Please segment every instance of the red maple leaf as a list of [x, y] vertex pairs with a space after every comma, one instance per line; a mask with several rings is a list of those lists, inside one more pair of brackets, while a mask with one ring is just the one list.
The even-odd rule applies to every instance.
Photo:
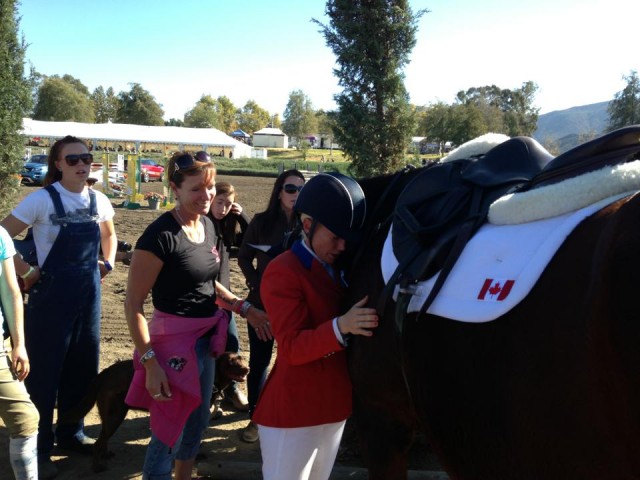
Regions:
[[493, 296], [499, 294], [502, 289], [500, 282], [496, 282], [494, 285], [493, 284], [489, 290], [488, 289], [489, 294]]

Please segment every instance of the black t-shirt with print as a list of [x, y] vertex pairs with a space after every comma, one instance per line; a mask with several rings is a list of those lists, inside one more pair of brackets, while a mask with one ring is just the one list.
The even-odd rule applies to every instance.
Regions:
[[218, 276], [220, 265], [220, 258], [216, 248], [216, 236], [212, 221], [203, 215], [200, 220], [204, 223], [205, 237], [204, 242], [197, 244], [191, 241], [171, 213], [167, 212], [148, 226], [137, 242], [136, 248], [151, 252], [163, 261], [163, 266], [152, 289], [152, 301], [155, 308], [163, 312], [188, 317], [205, 317], [212, 316], [218, 308], [215, 303], [215, 286], [214, 281]]

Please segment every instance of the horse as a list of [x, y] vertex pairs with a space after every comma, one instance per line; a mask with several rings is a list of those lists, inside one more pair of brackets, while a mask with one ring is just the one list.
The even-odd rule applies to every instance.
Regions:
[[[630, 193], [600, 209], [580, 222], [557, 250], [529, 293], [513, 308], [489, 323], [465, 323], [426, 312], [398, 312], [398, 303], [386, 295], [379, 261], [392, 218], [398, 213], [400, 193], [425, 169], [439, 169], [440, 164], [404, 173], [359, 180], [370, 206], [381, 200], [369, 215], [366, 237], [349, 267], [349, 305], [368, 294], [370, 306], [378, 306], [380, 322], [372, 337], [356, 337], [350, 340], [348, 359], [354, 394], [354, 419], [371, 480], [407, 479], [409, 450], [417, 434], [422, 432], [451, 480], [480, 480], [640, 479], [640, 302], [637, 298], [640, 281], [640, 193]], [[595, 140], [541, 164], [540, 171], [515, 187], [525, 193], [558, 181], [568, 171], [584, 173], [604, 163], [629, 162], [639, 157], [640, 125]], [[437, 267], [446, 266], [446, 256], [440, 255]], [[615, 142], [626, 134], [624, 147]], [[449, 253], [455, 249], [455, 240], [449, 241]]]

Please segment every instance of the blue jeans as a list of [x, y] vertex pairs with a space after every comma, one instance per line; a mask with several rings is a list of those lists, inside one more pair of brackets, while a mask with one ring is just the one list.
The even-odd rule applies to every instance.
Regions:
[[249, 367], [250, 369], [247, 380], [248, 399], [249, 407], [249, 415], [251, 416], [256, 406], [260, 392], [267, 376], [267, 372], [272, 356], [274, 341], [272, 340], [263, 341], [259, 339], [254, 329], [249, 324], [248, 332], [250, 348], [249, 355]]
[[238, 335], [237, 324], [235, 316], [232, 312], [227, 312], [229, 316], [229, 322], [227, 334], [227, 340], [225, 350], [230, 352], [239, 353], [240, 348]]
[[181, 434], [173, 448], [161, 442], [153, 433], [146, 452], [143, 468], [143, 480], [172, 480], [172, 468], [174, 459], [183, 460], [189, 460], [195, 458], [200, 446], [202, 435], [208, 424], [209, 416], [209, 403], [215, 375], [215, 359], [209, 355], [209, 338], [199, 338], [195, 345], [200, 375], [200, 387], [202, 402], [190, 415]]

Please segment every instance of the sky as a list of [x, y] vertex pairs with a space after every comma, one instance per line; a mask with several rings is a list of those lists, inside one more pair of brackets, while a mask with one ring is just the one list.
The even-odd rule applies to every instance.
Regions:
[[[250, 100], [282, 118], [291, 91], [302, 90], [316, 109], [334, 110], [334, 95], [341, 92], [334, 74], [335, 57], [312, 18], [328, 25], [324, 1], [318, 0], [108, 0], [21, 0], [19, 7], [20, 29], [28, 45], [26, 56], [38, 72], [47, 75], [73, 75], [92, 91], [99, 86], [112, 87], [116, 93], [130, 90], [130, 83], [138, 83], [153, 95], [165, 112], [164, 118], [182, 118], [203, 95], [226, 96], [239, 108]], [[639, 0], [409, 0], [412, 11], [429, 10], [418, 22], [417, 42], [411, 54], [411, 62], [404, 68], [405, 82], [412, 104], [452, 103], [458, 91], [490, 84], [506, 89], [518, 89], [529, 80], [539, 87], [533, 104], [542, 113], [609, 100], [626, 85], [623, 77], [640, 68]]]

